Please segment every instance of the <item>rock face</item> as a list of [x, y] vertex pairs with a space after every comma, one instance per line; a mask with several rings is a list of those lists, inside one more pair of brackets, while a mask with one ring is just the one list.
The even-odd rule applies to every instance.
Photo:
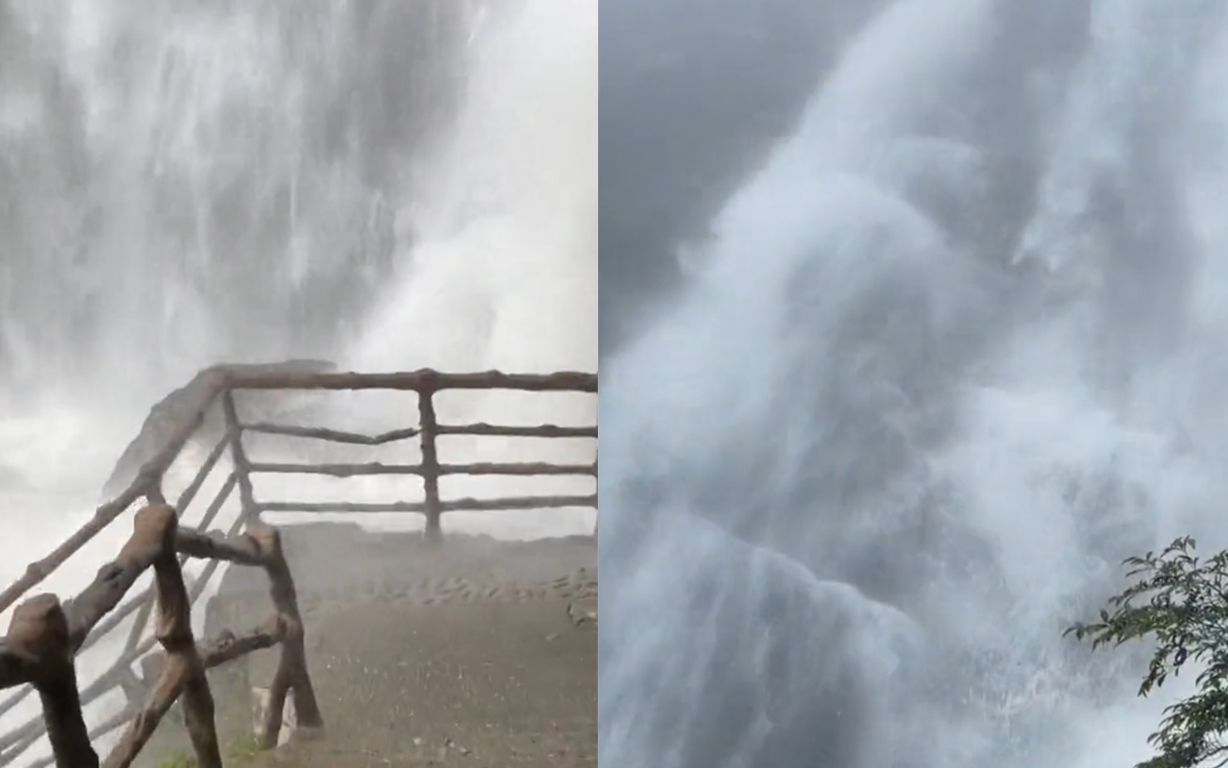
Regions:
[[[197, 406], [203, 393], [218, 372], [251, 374], [270, 373], [320, 373], [335, 370], [335, 365], [327, 361], [309, 360], [289, 360], [281, 362], [262, 364], [222, 364], [202, 370], [188, 384], [175, 390], [153, 406], [136, 438], [130, 442], [121, 455], [104, 486], [103, 493], [105, 498], [114, 497], [131, 483], [144, 463], [153, 457]], [[217, 436], [221, 434], [221, 427], [215, 409], [211, 409], [211, 415], [193, 439], [197, 440], [204, 436]]]

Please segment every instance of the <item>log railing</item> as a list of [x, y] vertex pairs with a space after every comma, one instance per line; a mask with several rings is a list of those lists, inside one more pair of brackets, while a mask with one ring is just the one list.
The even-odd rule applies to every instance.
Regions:
[[[435, 438], [442, 435], [562, 438], [597, 438], [596, 426], [505, 426], [486, 424], [438, 424], [433, 397], [442, 390], [504, 389], [537, 392], [597, 392], [596, 375], [571, 372], [539, 375], [499, 373], [447, 374], [430, 370], [385, 374], [329, 373], [237, 373], [220, 366], [199, 374], [193, 401], [125, 490], [96, 510], [92, 518], [0, 593], [0, 612], [11, 607], [138, 501], [146, 503], [135, 515], [133, 532], [115, 560], [102, 568], [90, 585], [64, 605], [51, 593], [29, 597], [13, 610], [8, 633], [0, 643], [0, 688], [21, 688], [0, 703], [0, 717], [10, 712], [33, 690], [39, 694], [43, 712], [0, 737], [0, 766], [9, 765], [46, 734], [53, 752], [32, 766], [129, 766], [174, 702], [181, 702], [185, 725], [201, 768], [221, 766], [206, 670], [256, 650], [280, 645], [281, 651], [260, 740], [267, 749], [277, 745], [286, 695], [294, 695], [300, 728], [310, 732], [324, 727], [307, 668], [303, 629], [293, 581], [276, 529], [262, 522], [263, 512], [382, 512], [423, 514], [427, 541], [440, 542], [443, 512], [597, 507], [597, 494], [441, 499], [438, 478], [450, 475], [596, 475], [597, 464], [501, 463], [441, 463]], [[236, 400], [239, 390], [397, 390], [417, 393], [419, 424], [372, 436], [324, 428], [242, 421]], [[191, 609], [222, 562], [263, 568], [269, 579], [274, 612], [263, 625], [238, 636], [230, 632], [198, 645], [191, 628]], [[341, 477], [368, 475], [415, 475], [423, 478], [424, 500], [371, 503], [258, 500], [252, 476], [276, 472]], [[418, 464], [273, 463], [250, 460], [242, 439], [245, 432], [372, 446], [419, 438], [422, 458]], [[226, 430], [172, 506], [163, 494], [165, 474], [216, 404], [222, 411]], [[102, 638], [110, 635], [131, 618], [132, 623], [117, 660], [87, 686], [78, 688], [75, 659]], [[179, 522], [226, 453], [232, 467], [195, 526]], [[117, 687], [126, 694], [127, 707], [88, 729], [82, 709]], [[240, 511], [226, 532], [207, 532], [237, 489]], [[101, 764], [92, 744], [123, 726], [126, 730], [108, 757]], [[123, 598], [145, 571], [153, 569], [154, 585], [122, 605]], [[182, 567], [190, 557], [208, 561], [192, 585], [186, 584]], [[156, 616], [153, 635], [143, 639], [151, 614]], [[132, 669], [138, 662], [147, 675], [142, 681]]]
[[[232, 454], [236, 466], [244, 510], [256, 518], [263, 512], [392, 512], [421, 513], [426, 517], [425, 535], [434, 541], [440, 537], [442, 513], [452, 511], [481, 511], [598, 506], [596, 493], [588, 495], [507, 497], [492, 499], [441, 499], [438, 479], [450, 475], [561, 476], [596, 476], [596, 464], [503, 463], [441, 464], [435, 439], [447, 435], [559, 438], [597, 438], [597, 426], [569, 427], [551, 425], [509, 426], [485, 424], [446, 425], [437, 423], [434, 395], [443, 390], [501, 389], [540, 392], [597, 393], [597, 377], [592, 374], [569, 372], [541, 375], [500, 373], [448, 374], [427, 370], [413, 372], [385, 374], [325, 373], [296, 373], [235, 376], [222, 396]], [[416, 392], [418, 401], [418, 426], [372, 435], [301, 426], [241, 422], [230, 390], [241, 389], [356, 390], [384, 389]], [[424, 498], [421, 502], [362, 503], [293, 501], [258, 502], [254, 496], [251, 474], [309, 474], [339, 477], [382, 475], [415, 475], [423, 478]], [[283, 435], [331, 442], [374, 446], [417, 437], [422, 448], [419, 464], [302, 464], [251, 462], [244, 451], [241, 435], [248, 432]]]

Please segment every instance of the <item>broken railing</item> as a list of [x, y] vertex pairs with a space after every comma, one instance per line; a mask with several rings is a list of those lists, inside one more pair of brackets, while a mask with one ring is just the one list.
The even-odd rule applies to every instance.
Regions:
[[[38, 692], [43, 712], [0, 737], [0, 766], [9, 765], [46, 734], [53, 754], [31, 765], [99, 766], [92, 743], [126, 725], [123, 735], [102, 766], [129, 766], [174, 702], [181, 702], [185, 725], [201, 768], [221, 766], [206, 670], [259, 649], [282, 646], [261, 736], [265, 749], [277, 745], [287, 695], [293, 695], [300, 726], [309, 732], [323, 727], [307, 667], [294, 583], [281, 548], [279, 532], [261, 521], [263, 512], [395, 512], [424, 514], [426, 539], [439, 542], [443, 512], [597, 506], [597, 494], [443, 499], [438, 491], [441, 475], [597, 475], [597, 464], [501, 463], [448, 464], [440, 461], [436, 440], [441, 435], [596, 438], [597, 426], [505, 426], [486, 424], [445, 425], [437, 421], [433, 396], [444, 390], [505, 390], [597, 393], [596, 375], [572, 372], [539, 375], [499, 373], [447, 374], [430, 370], [385, 374], [329, 373], [236, 373], [219, 366], [197, 376], [194, 400], [129, 486], [115, 498], [99, 507], [89, 521], [0, 593], [0, 611], [7, 610], [134, 504], [146, 504], [135, 516], [133, 533], [115, 560], [103, 567], [86, 589], [65, 604], [49, 593], [28, 598], [14, 609], [7, 635], [0, 643], [0, 688], [22, 687], [0, 703], [0, 717], [14, 709], [32, 691]], [[417, 393], [419, 424], [374, 436], [298, 425], [243, 422], [235, 401], [239, 390], [397, 390]], [[274, 614], [263, 626], [237, 636], [230, 632], [198, 646], [191, 630], [191, 610], [221, 562], [262, 567], [270, 579]], [[421, 502], [360, 503], [258, 500], [251, 476], [266, 473], [298, 473], [345, 477], [361, 475], [417, 475], [423, 478], [424, 497]], [[243, 433], [261, 433], [360, 445], [379, 445], [418, 437], [422, 458], [417, 464], [299, 464], [254, 462], [247, 456]], [[172, 507], [162, 491], [166, 473], [214, 407], [220, 407], [226, 430]], [[118, 659], [86, 687], [78, 690], [74, 659], [100, 639], [114, 633], [129, 617], [133, 620]], [[179, 522], [227, 451], [233, 466], [195, 526]], [[86, 727], [82, 708], [118, 687], [126, 694], [126, 708], [91, 728]], [[226, 532], [207, 532], [236, 488], [240, 511]], [[154, 585], [121, 606], [124, 596], [146, 569], [154, 570]], [[188, 557], [208, 560], [189, 588], [182, 568]], [[143, 638], [151, 613], [156, 609], [155, 633]]]

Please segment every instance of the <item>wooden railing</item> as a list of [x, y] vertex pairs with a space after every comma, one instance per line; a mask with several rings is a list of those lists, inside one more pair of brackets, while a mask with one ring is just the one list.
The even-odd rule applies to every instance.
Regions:
[[[596, 475], [598, 464], [500, 463], [451, 464], [440, 462], [436, 437], [450, 435], [568, 438], [597, 438], [597, 427], [466, 425], [439, 424], [433, 397], [443, 390], [503, 389], [536, 392], [597, 392], [596, 375], [572, 372], [539, 375], [499, 373], [448, 374], [429, 370], [384, 374], [330, 373], [254, 373], [219, 367], [200, 373], [177, 422], [125, 490], [97, 509], [91, 519], [0, 593], [0, 612], [8, 609], [138, 501], [146, 505], [135, 514], [134, 531], [116, 559], [101, 569], [92, 583], [66, 604], [50, 593], [28, 598], [14, 609], [6, 637], [0, 643], [0, 688], [22, 687], [0, 703], [0, 717], [12, 711], [32, 691], [38, 692], [43, 712], [0, 737], [0, 766], [9, 765], [46, 734], [53, 754], [31, 765], [99, 766], [92, 743], [126, 725], [121, 740], [102, 764], [108, 768], [129, 765], [173, 704], [180, 700], [188, 733], [201, 768], [222, 765], [214, 725], [214, 705], [204, 670], [262, 648], [282, 647], [261, 736], [265, 749], [277, 745], [287, 695], [293, 695], [300, 728], [310, 732], [324, 727], [307, 667], [294, 582], [281, 547], [279, 531], [263, 522], [263, 512], [391, 512], [424, 514], [427, 541], [442, 541], [442, 513], [459, 510], [477, 511], [597, 506], [597, 494], [441, 499], [438, 478], [449, 475]], [[267, 390], [397, 390], [417, 393], [419, 424], [372, 436], [323, 428], [242, 421], [236, 401], [236, 391]], [[191, 630], [191, 609], [222, 562], [263, 568], [269, 577], [274, 612], [262, 626], [197, 644]], [[362, 503], [258, 500], [252, 476], [271, 473], [311, 474], [338, 477], [366, 475], [415, 475], [423, 478], [424, 498], [419, 502]], [[242, 440], [246, 432], [373, 446], [419, 437], [422, 458], [417, 464], [328, 464], [252, 462]], [[216, 405], [223, 413], [225, 432], [172, 506], [162, 492], [167, 471]], [[78, 689], [75, 658], [103, 637], [109, 636], [131, 617], [132, 623], [118, 659], [84, 689]], [[226, 452], [233, 466], [195, 526], [180, 525], [179, 516], [190, 506]], [[127, 707], [92, 728], [86, 727], [82, 708], [118, 687], [126, 694]], [[240, 511], [227, 531], [206, 533], [237, 488]], [[143, 572], [154, 569], [154, 585], [121, 606], [121, 601]], [[182, 568], [189, 557], [208, 560], [189, 589]], [[155, 633], [142, 637], [156, 607]], [[143, 681], [132, 669], [138, 661], [147, 674]], [[160, 644], [162, 653], [149, 655]]]

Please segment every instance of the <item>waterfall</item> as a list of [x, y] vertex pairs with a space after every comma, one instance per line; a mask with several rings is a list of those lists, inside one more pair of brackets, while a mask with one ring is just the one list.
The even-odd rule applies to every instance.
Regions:
[[[359, 370], [596, 369], [596, 9], [589, 2], [543, 3], [440, 0], [261, 2], [5, 0], [0, 15], [0, 507], [25, 547], [37, 552], [82, 521], [117, 458], [154, 403], [208, 364], [314, 358]], [[362, 415], [382, 431], [412, 422], [413, 401], [365, 406]], [[591, 399], [548, 421], [594, 423]], [[531, 404], [489, 418], [507, 423], [537, 419], [542, 407]], [[353, 415], [342, 396], [336, 415]]]
[[1219, 95], [1228, 84], [1228, 19], [1221, 4], [1207, 2], [900, 0], [881, 4], [834, 43], [790, 129], [746, 167], [697, 239], [676, 244], [683, 284], [602, 367], [602, 566], [605, 574], [600, 658], [601, 764], [668, 768], [825, 766], [831, 768], [1116, 767], [1147, 757], [1146, 736], [1186, 681], [1148, 701], [1133, 698], [1147, 659], [1127, 651], [1093, 655], [1060, 635], [1121, 584], [1120, 559], [1192, 532], [1205, 550], [1228, 545], [1223, 519], [1226, 391], [1219, 377], [1226, 326], [1223, 198], [1228, 190], [1228, 114]]

